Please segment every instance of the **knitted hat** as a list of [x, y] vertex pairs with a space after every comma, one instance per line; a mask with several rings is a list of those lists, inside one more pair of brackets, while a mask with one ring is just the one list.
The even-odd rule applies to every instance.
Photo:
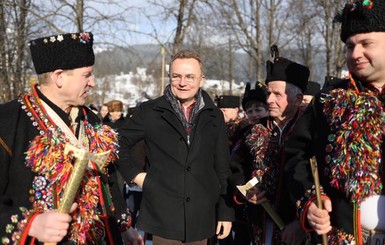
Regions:
[[313, 95], [313, 96], [319, 92], [321, 87], [319, 83], [311, 81], [308, 81], [308, 83], [305, 92], [304, 90], [304, 95]]
[[90, 66], [94, 65], [95, 58], [92, 46], [93, 46], [93, 33], [72, 33], [55, 35], [36, 39], [29, 42], [28, 44], [30, 48], [32, 58], [36, 73], [40, 74], [60, 69], [66, 70]]
[[261, 102], [265, 104], [267, 103], [267, 93], [266, 86], [258, 81], [257, 81], [255, 85], [255, 89], [250, 90], [251, 86], [249, 82], [246, 85], [244, 95], [242, 101], [242, 106], [243, 110], [247, 110], [246, 109], [245, 107], [248, 102], [252, 101]]
[[274, 58], [274, 63], [270, 61], [266, 61], [266, 84], [272, 81], [285, 81], [295, 85], [299, 88], [304, 92], [307, 85], [310, 72], [308, 68], [304, 66], [284, 58], [280, 57]]
[[353, 35], [361, 33], [378, 32], [385, 32], [385, 0], [355, 0], [349, 2], [345, 4], [343, 10], [338, 13], [334, 20], [337, 22], [341, 22], [341, 32], [340, 36], [342, 41], [346, 43], [346, 39]]
[[217, 99], [216, 100], [218, 108], [239, 108], [240, 104], [240, 98], [239, 96], [224, 95], [217, 97]]

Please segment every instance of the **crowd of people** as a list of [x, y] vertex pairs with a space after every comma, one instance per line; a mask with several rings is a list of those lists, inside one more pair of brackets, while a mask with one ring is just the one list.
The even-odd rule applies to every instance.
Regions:
[[273, 46], [273, 59], [266, 62], [266, 76], [263, 82], [257, 81], [252, 89], [249, 82], [242, 96], [220, 95], [213, 99], [202, 87], [205, 81], [204, 62], [196, 51], [182, 50], [173, 55], [169, 64], [169, 81], [162, 96], [141, 103], [125, 112], [124, 101], [110, 100], [97, 108], [85, 106], [89, 92], [95, 85], [93, 70], [95, 60], [92, 32], [58, 34], [31, 40], [29, 46], [38, 81], [29, 91], [10, 102], [0, 105], [0, 244], [143, 244], [149, 234], [154, 245], [265, 245], [285, 244], [290, 245], [323, 244], [337, 245], [385, 244], [385, 204], [384, 189], [385, 169], [383, 165], [385, 125], [385, 3], [380, 0], [354, 0], [347, 3], [335, 18], [341, 25], [341, 41], [346, 44], [346, 61], [349, 74], [346, 78], [329, 80], [321, 90], [320, 83], [309, 81], [309, 68], [279, 54], [277, 47]]

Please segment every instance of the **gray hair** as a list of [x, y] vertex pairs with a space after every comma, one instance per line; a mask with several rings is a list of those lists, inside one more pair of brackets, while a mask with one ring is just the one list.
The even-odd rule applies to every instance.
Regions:
[[303, 93], [301, 89], [297, 86], [291, 83], [286, 82], [286, 91], [285, 91], [288, 97], [292, 98], [294, 99], [298, 94], [303, 95]]

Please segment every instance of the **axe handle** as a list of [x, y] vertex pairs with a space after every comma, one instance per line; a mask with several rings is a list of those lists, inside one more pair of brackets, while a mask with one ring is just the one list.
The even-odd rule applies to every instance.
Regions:
[[[316, 193], [317, 207], [321, 209], [323, 209], [323, 203], [322, 205], [319, 178], [317, 164], [315, 156], [314, 155], [311, 159], [310, 157], [310, 163], [313, 175], [315, 188]], [[321, 235], [322, 239], [322, 245], [327, 245], [328, 243], [328, 239], [327, 234], [323, 234]]]
[[284, 222], [279, 215], [275, 210], [269, 201], [266, 201], [261, 203], [265, 210], [270, 216], [280, 230], [281, 231], [283, 231], [285, 227], [285, 223]]
[[[75, 163], [74, 168], [71, 175], [64, 192], [62, 200], [59, 206], [58, 211], [60, 213], [66, 213], [68, 214], [73, 203], [81, 182], [83, 178], [84, 173], [89, 161], [88, 159], [77, 159]], [[44, 243], [44, 245], [56, 245], [56, 243]]]
[[82, 181], [85, 170], [88, 164], [88, 159], [78, 159], [80, 160], [76, 160], [72, 173], [68, 182], [65, 190], [60, 204], [58, 210], [59, 213], [66, 213], [68, 214], [73, 203], [81, 182]]

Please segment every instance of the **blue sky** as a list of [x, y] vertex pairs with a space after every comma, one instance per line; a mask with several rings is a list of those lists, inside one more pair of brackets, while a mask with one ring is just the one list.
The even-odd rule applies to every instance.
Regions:
[[[156, 30], [158, 39], [162, 43], [170, 42], [170, 37], [172, 37], [175, 23], [172, 23], [173, 19], [167, 22], [161, 20], [164, 15], [159, 7], [150, 4], [149, 0], [85, 0], [84, 3], [85, 12], [84, 31], [92, 31], [95, 36], [95, 42], [101, 44], [115, 44], [125, 46], [137, 44], [158, 43], [154, 38], [149, 36]], [[31, 13], [31, 19], [34, 23], [32, 33], [37, 36], [50, 35], [56, 34], [59, 32], [66, 33], [78, 31], [75, 23], [75, 15], [72, 8], [68, 7], [63, 7], [65, 3], [74, 4], [75, 0], [66, 0], [65, 2], [57, 0], [36, 0], [35, 4], [36, 8]], [[118, 14], [124, 17], [124, 21], [120, 20], [110, 21], [110, 17]], [[166, 4], [170, 4], [176, 0], [163, 0], [159, 3]], [[94, 19], [100, 19], [101, 14], [107, 16], [106, 20], [101, 22]], [[57, 28], [50, 26], [49, 22], [54, 23]]]

